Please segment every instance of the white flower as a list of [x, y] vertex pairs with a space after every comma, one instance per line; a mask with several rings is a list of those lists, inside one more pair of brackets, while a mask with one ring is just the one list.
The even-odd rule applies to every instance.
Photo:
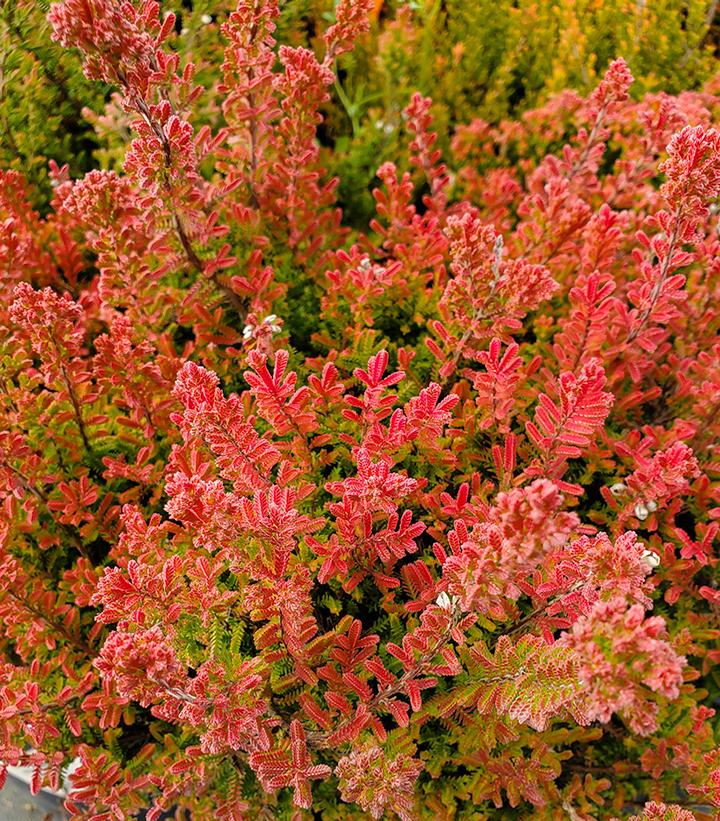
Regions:
[[436, 600], [436, 604], [443, 609], [450, 612], [454, 610], [459, 600], [456, 596], [450, 596], [444, 591], [439, 594]]
[[254, 325], [249, 324], [244, 327], [243, 332], [243, 338], [246, 340], [251, 338], [254, 330]]
[[660, 562], [660, 558], [658, 554], [653, 551], [645, 549], [643, 553], [643, 560], [649, 568], [651, 570], [653, 570], [659, 566]]
[[447, 610], [451, 609], [451, 600], [448, 594], [444, 591], [439, 594], [436, 600], [436, 604], [443, 609]]
[[614, 483], [610, 488], [611, 493], [616, 496], [623, 494], [627, 491], [627, 487], [623, 482]]
[[276, 320], [278, 319], [276, 315], [272, 314], [264, 318], [263, 323], [269, 325], [272, 333], [277, 333], [281, 331], [281, 325], [277, 324]]
[[648, 517], [649, 513], [648, 508], [641, 502], [634, 507], [634, 512], [637, 518], [642, 521]]
[[395, 126], [391, 123], [388, 123], [381, 119], [375, 122], [375, 128], [380, 131], [384, 133], [389, 135], [395, 130]]
[[653, 512], [656, 511], [658, 506], [656, 501], [652, 500], [647, 500], [645, 504], [649, 512]]
[[203, 14], [200, 19], [203, 24], [206, 25], [210, 24], [212, 22], [212, 18], [211, 16], [207, 14]]

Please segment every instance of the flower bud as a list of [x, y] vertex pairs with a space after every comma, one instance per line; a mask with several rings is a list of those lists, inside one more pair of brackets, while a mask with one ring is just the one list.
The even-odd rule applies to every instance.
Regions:
[[452, 610], [452, 602], [450, 597], [447, 593], [443, 591], [439, 595], [436, 600], [436, 604], [443, 609], [448, 610]]
[[658, 554], [653, 551], [646, 549], [643, 553], [642, 559], [650, 569], [653, 570], [659, 566], [660, 562], [660, 558]]

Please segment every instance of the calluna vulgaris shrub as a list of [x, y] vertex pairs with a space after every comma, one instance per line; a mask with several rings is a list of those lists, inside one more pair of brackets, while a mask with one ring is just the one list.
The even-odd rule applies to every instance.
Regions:
[[195, 66], [176, 51], [176, 21], [153, 1], [63, 0], [48, 11], [54, 41], [80, 51], [86, 78], [114, 88], [117, 116], [133, 125], [121, 172], [97, 169], [75, 178], [67, 166], [51, 162], [52, 208], [43, 218], [31, 206], [37, 195], [16, 169], [3, 172], [0, 193], [0, 488], [0, 762], [34, 767], [33, 789], [56, 786], [75, 759], [67, 807], [76, 818], [183, 818], [632, 819], [688, 821], [720, 808], [720, 741], [714, 706], [720, 696], [720, 597], [715, 549], [720, 522], [720, 287], [718, 83], [674, 96], [654, 92], [633, 102], [629, 66], [617, 58], [589, 95], [565, 92], [512, 122], [456, 121], [442, 156], [426, 97], [414, 94], [395, 127], [396, 156], [376, 169], [373, 217], [365, 228], [348, 227], [317, 136], [337, 74], [378, 8], [368, 0], [340, 0], [331, 19], [316, 18], [316, 48], [275, 42], [288, 29], [276, 0], [240, 0], [234, 12], [209, 24], [225, 45]]
[[[328, 99], [320, 106], [324, 119], [318, 135], [324, 149], [323, 164], [329, 176], [338, 176], [337, 202], [343, 206], [343, 223], [365, 229], [375, 206], [371, 193], [376, 170], [384, 160], [397, 161], [402, 145], [401, 113], [416, 90], [433, 99], [432, 110], [440, 147], [447, 151], [450, 126], [479, 117], [492, 122], [532, 107], [567, 87], [588, 94], [615, 56], [622, 53], [636, 78], [629, 92], [636, 100], [649, 91], [679, 92], [700, 89], [717, 71], [717, 55], [720, 51], [720, 9], [716, 0], [555, 0], [551, 3], [534, 0], [412, 0], [375, 0], [369, 10], [370, 28], [341, 59]], [[7, 0], [0, 4], [0, 167], [18, 169], [29, 182], [29, 202], [45, 215], [52, 192], [48, 175], [49, 159], [69, 166], [71, 176], [78, 177], [98, 164], [121, 171], [133, 120], [111, 83], [99, 83], [84, 76], [78, 50], [66, 49], [52, 39], [52, 26], [46, 18], [49, 0]], [[205, 91], [193, 102], [192, 125], [219, 128], [224, 124], [216, 86], [225, 42], [222, 24], [233, 9], [235, 0], [168, 0], [163, 6], [175, 5], [174, 34], [165, 44], [196, 67], [195, 81]], [[323, 32], [333, 14], [334, 0], [284, 0], [275, 18], [277, 40], [293, 45], [323, 50]]]

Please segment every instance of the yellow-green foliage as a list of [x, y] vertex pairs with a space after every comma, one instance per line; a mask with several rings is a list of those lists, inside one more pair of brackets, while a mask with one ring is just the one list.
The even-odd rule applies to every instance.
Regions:
[[47, 168], [49, 160], [54, 160], [60, 165], [68, 163], [75, 177], [92, 167], [92, 153], [96, 145], [93, 133], [82, 112], [85, 107], [102, 108], [103, 90], [83, 77], [78, 58], [51, 42], [49, 26], [45, 18], [48, 4], [34, 0], [0, 0], [0, 167], [21, 170], [36, 194], [36, 204], [42, 204], [42, 194], [48, 195]]
[[610, 62], [620, 55], [626, 59], [636, 79], [631, 92], [638, 98], [651, 91], [674, 93], [701, 88], [720, 71], [718, 59], [720, 8], [717, 0], [426, 0], [411, 0], [405, 3], [377, 0], [374, 29], [343, 62], [332, 105], [327, 107], [325, 127], [333, 143], [328, 165], [341, 179], [339, 197], [349, 224], [361, 224], [373, 210], [370, 195], [376, 169], [383, 161], [397, 156], [398, 140], [403, 140], [401, 113], [415, 90], [433, 99], [434, 127], [445, 155], [454, 127], [479, 117], [493, 123], [544, 103], [553, 94], [569, 88], [584, 94], [594, 87]]
[[503, 0], [423, 0], [399, 5], [386, 23], [381, 16], [379, 37], [370, 46], [378, 87], [387, 93], [386, 108], [401, 107], [409, 91], [417, 90], [432, 97], [451, 123], [478, 116], [494, 121], [517, 109], [531, 107], [543, 101], [549, 94], [569, 87], [584, 92], [593, 87], [611, 59], [623, 55], [636, 77], [635, 94], [661, 90], [671, 93], [701, 87], [718, 69], [712, 25], [717, 13], [717, 0]]
[[[339, 199], [350, 204], [345, 213], [350, 223], [370, 208], [369, 187], [379, 161], [395, 154], [401, 112], [414, 90], [433, 97], [435, 122], [442, 144], [455, 125], [479, 116], [494, 123], [512, 112], [533, 107], [555, 92], [568, 87], [584, 92], [593, 87], [611, 59], [623, 55], [635, 75], [634, 94], [661, 89], [670, 93], [699, 88], [716, 72], [718, 0], [412, 0], [404, 2], [376, 0], [373, 30], [353, 54], [344, 57], [321, 138], [334, 148], [329, 170], [344, 179]], [[21, 170], [32, 183], [39, 207], [48, 199], [47, 162], [69, 163], [73, 177], [94, 166], [118, 168], [130, 135], [123, 112], [97, 84], [89, 83], [82, 75], [77, 55], [63, 50], [51, 41], [45, 16], [48, 0], [0, 0], [0, 163]], [[178, 37], [173, 46], [198, 63], [198, 80], [208, 91], [193, 117], [214, 127], [222, 126], [214, 77], [205, 71], [220, 47], [220, 26], [234, 7], [234, 0], [167, 0], [161, 5], [178, 13]], [[312, 47], [333, 16], [333, 0], [284, 0], [278, 33], [282, 42]]]

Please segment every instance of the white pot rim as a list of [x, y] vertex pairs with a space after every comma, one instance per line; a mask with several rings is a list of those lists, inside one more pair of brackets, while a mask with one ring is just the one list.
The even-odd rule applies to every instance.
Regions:
[[[58, 799], [62, 801], [67, 797], [69, 785], [69, 779], [73, 772], [77, 769], [81, 762], [79, 758], [75, 758], [68, 766], [63, 769], [63, 782], [61, 787], [57, 790], [53, 790], [45, 786], [41, 788], [40, 792]], [[23, 766], [7, 765], [7, 775], [15, 780], [24, 783], [29, 789], [35, 768], [31, 766]]]

